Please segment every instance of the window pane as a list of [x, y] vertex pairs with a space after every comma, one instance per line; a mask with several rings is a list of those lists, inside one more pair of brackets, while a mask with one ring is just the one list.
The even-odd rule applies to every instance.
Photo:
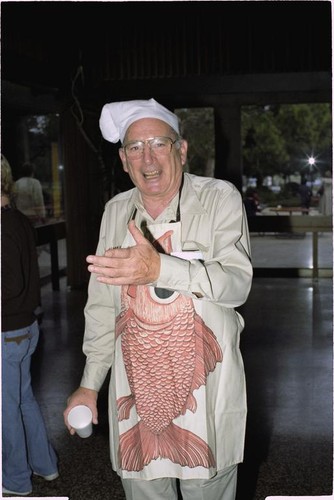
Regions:
[[185, 170], [191, 173], [204, 176], [213, 177], [215, 168], [215, 145], [214, 122], [214, 113], [213, 108], [184, 108], [175, 110], [175, 114], [180, 118], [182, 125], [181, 136], [188, 141], [188, 158]]
[[[59, 220], [64, 219], [63, 167], [60, 160], [59, 141], [59, 115], [51, 114], [49, 115], [33, 115], [22, 118], [19, 127], [18, 154], [19, 164], [13, 178], [17, 181], [17, 206], [31, 219], [34, 224], [40, 224], [52, 220]], [[38, 195], [36, 198], [35, 190], [39, 190], [39, 185], [35, 180], [39, 182], [43, 198], [40, 205]], [[34, 181], [29, 181], [29, 177], [33, 177]]]
[[259, 106], [255, 105], [242, 107], [242, 133], [243, 187], [244, 193], [256, 190], [258, 198], [262, 208], [280, 206], [300, 206], [303, 202], [302, 195], [305, 185], [311, 192], [310, 207], [318, 211], [318, 207], [320, 198], [319, 193], [324, 177], [331, 177], [332, 169], [332, 120], [331, 105], [326, 103], [313, 103], [309, 104], [283, 104]]

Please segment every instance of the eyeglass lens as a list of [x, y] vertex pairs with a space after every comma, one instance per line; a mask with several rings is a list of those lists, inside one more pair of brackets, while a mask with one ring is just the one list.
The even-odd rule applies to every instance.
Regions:
[[146, 141], [138, 141], [132, 142], [124, 146], [125, 151], [128, 157], [133, 158], [138, 158], [142, 156], [145, 148], [145, 144], [149, 144], [148, 145], [152, 154], [159, 156], [167, 155], [171, 152], [171, 148], [175, 141], [172, 141], [172, 139], [167, 137], [155, 137]]

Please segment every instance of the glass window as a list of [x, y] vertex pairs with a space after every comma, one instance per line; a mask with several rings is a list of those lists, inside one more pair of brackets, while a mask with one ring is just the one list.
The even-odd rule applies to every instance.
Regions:
[[215, 145], [214, 122], [214, 112], [213, 108], [183, 108], [175, 110], [175, 114], [180, 118], [182, 125], [181, 136], [190, 141], [188, 142], [188, 160], [185, 170], [194, 174], [210, 177], [214, 177], [215, 163]]
[[[57, 262], [58, 271], [53, 270], [53, 280], [63, 272], [67, 265], [66, 238], [58, 240], [56, 246], [52, 242], [57, 223], [61, 225], [65, 225], [64, 190], [64, 174], [59, 143], [59, 116], [55, 113], [45, 115], [30, 115], [21, 118], [18, 124], [17, 133], [17, 154], [16, 169], [12, 171], [15, 181], [15, 199], [17, 208], [27, 215], [35, 227], [39, 243], [37, 248], [40, 276], [48, 284], [52, 269], [51, 263]], [[65, 233], [65, 227], [61, 234]]]
[[261, 106], [255, 105], [242, 107], [242, 125], [243, 192], [249, 194], [256, 193], [262, 209], [280, 206], [303, 206], [317, 211], [324, 177], [331, 177], [332, 169], [332, 120], [331, 105], [326, 103], [313, 103], [309, 104], [282, 104]]
[[[331, 105], [326, 103], [312, 103], [310, 104], [284, 104], [260, 106], [255, 105], [242, 107], [242, 129], [243, 191], [245, 205], [248, 216], [267, 216], [297, 215], [307, 217], [332, 214], [332, 118]], [[273, 226], [273, 233], [251, 233], [251, 243], [254, 268], [288, 268], [311, 269], [313, 265], [313, 236], [311, 232], [301, 233], [278, 233]], [[317, 246], [318, 252], [318, 266], [328, 271], [332, 269], [333, 245], [332, 232], [320, 232], [318, 236]]]
[[[18, 158], [17, 171], [13, 172], [16, 183], [16, 195], [18, 208], [24, 212], [35, 224], [39, 224], [56, 220], [61, 220], [65, 218], [64, 207], [64, 194], [63, 167], [60, 160], [59, 139], [59, 116], [54, 114], [46, 115], [32, 115], [24, 117], [20, 120], [18, 131], [19, 136], [18, 145]], [[40, 203], [37, 192], [40, 188], [42, 192], [42, 199]], [[34, 181], [29, 180], [30, 176]]]

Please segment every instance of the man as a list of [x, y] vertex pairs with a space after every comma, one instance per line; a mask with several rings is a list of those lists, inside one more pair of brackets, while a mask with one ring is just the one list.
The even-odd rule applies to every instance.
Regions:
[[229, 182], [182, 173], [187, 157], [187, 141], [181, 138], [177, 116], [151, 99], [105, 104], [99, 123], [104, 138], [112, 142], [123, 142], [119, 152], [124, 171], [128, 173], [136, 188], [119, 194], [107, 203], [101, 225], [97, 254], [86, 257], [91, 274], [88, 299], [85, 309], [86, 324], [83, 349], [87, 359], [80, 387], [70, 396], [64, 416], [69, 432], [74, 433], [67, 421], [68, 412], [75, 405], [84, 404], [92, 408], [94, 425], [98, 423], [97, 406], [98, 392], [112, 366], [109, 394], [110, 445], [112, 466], [121, 478], [127, 500], [177, 499], [176, 479], [180, 479], [180, 487], [184, 500], [234, 500], [236, 488], [237, 466], [243, 459], [246, 407], [244, 371], [238, 344], [244, 321], [234, 309], [246, 301], [251, 286], [252, 275], [247, 224], [240, 192]]

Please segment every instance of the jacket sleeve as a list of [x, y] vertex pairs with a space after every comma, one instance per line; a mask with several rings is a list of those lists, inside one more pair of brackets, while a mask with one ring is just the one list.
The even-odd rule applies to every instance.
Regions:
[[[104, 381], [113, 362], [115, 341], [114, 335], [115, 315], [115, 309], [113, 299], [113, 287], [100, 283], [96, 279], [96, 275], [92, 274], [90, 278], [88, 290], [88, 299], [84, 310], [85, 320], [85, 328], [83, 344], [83, 351], [86, 356], [86, 363], [80, 386], [99, 391]], [[102, 219], [100, 231], [100, 236], [96, 254], [103, 255], [105, 251], [105, 238], [106, 214], [104, 214]]]
[[226, 307], [232, 308], [240, 306], [246, 301], [251, 287], [252, 277], [252, 267], [250, 253], [250, 246], [247, 220], [240, 192], [233, 187], [223, 191], [219, 191], [214, 200], [206, 208], [207, 215], [193, 220], [191, 224], [196, 226], [197, 241], [201, 242], [202, 234], [208, 234], [207, 239], [210, 243], [204, 253], [204, 260], [194, 260], [188, 261], [168, 255], [161, 255], [161, 266], [160, 275], [155, 286], [174, 290], [191, 295], [200, 299], [212, 301]]

